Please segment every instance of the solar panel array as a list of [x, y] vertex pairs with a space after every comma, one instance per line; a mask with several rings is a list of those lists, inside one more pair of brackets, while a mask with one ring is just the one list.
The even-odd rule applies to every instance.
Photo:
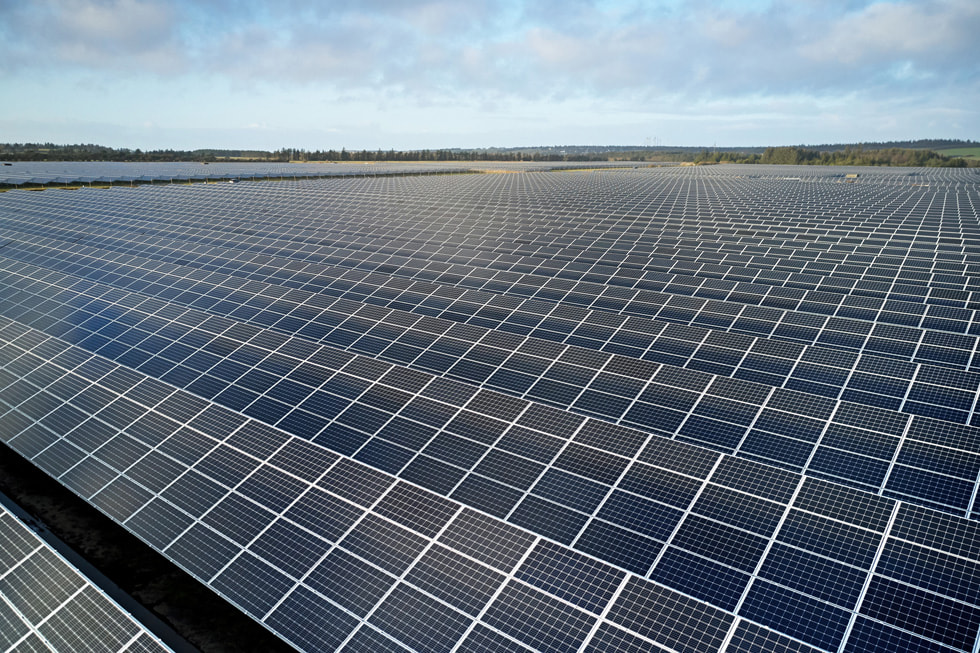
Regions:
[[974, 274], [980, 261], [978, 175], [968, 170], [876, 169], [847, 184], [839, 168], [717, 167], [313, 180], [296, 182], [0, 194], [0, 437], [10, 446], [300, 650], [389, 651], [975, 651], [980, 626], [979, 423], [974, 415], [978, 384]]
[[0, 650], [13, 653], [44, 652], [79, 653], [83, 652], [100, 653], [120, 652], [145, 653], [163, 653], [170, 650], [59, 555], [4, 506], [0, 504]]
[[[408, 174], [424, 174], [494, 170], [518, 171], [581, 167], [581, 163], [557, 162], [467, 162], [445, 161], [347, 163], [320, 162], [316, 163], [298, 163], [272, 162], [264, 163], [220, 162], [205, 164], [190, 162], [152, 162], [134, 163], [112, 162], [70, 162], [28, 161], [5, 163], [0, 169], [0, 187], [70, 184], [105, 184], [131, 182], [145, 183], [269, 179], [295, 179], [341, 176], [362, 176]], [[591, 166], [623, 167], [623, 163], [598, 162], [587, 164]]]

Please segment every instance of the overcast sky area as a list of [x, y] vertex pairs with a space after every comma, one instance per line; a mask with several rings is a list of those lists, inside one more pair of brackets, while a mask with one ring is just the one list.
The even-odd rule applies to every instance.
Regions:
[[936, 138], [980, 138], [980, 1], [748, 0], [641, 1], [539, 0], [406, 0], [310, 1], [0, 0], [0, 142], [97, 143], [114, 147], [194, 149], [198, 148], [421, 149], [550, 145], [779, 145]]

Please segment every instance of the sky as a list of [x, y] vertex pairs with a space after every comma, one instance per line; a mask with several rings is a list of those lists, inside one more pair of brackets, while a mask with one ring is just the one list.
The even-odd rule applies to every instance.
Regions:
[[980, 139], [980, 0], [865, 1], [861, 0], [390, 0], [326, 1], [0, 0], [0, 142], [89, 143], [143, 149], [418, 149], [577, 145], [759, 146], [943, 138]]

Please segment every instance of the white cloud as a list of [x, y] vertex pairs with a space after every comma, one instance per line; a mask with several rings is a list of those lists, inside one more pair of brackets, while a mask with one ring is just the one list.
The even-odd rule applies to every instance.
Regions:
[[8, 32], [0, 45], [0, 58], [6, 58], [11, 65], [8, 70], [26, 70], [54, 66], [118, 71], [126, 70], [172, 74], [182, 71], [185, 57], [177, 38], [178, 14], [170, 4], [149, 0], [110, 0], [98, 1], [76, 0], [41, 0], [36, 2], [19, 4], [9, 3], [2, 7], [2, 18]]
[[803, 55], [817, 61], [834, 61], [846, 64], [868, 64], [914, 56], [932, 60], [938, 58], [958, 57], [967, 54], [969, 48], [975, 48], [980, 30], [980, 4], [972, 0], [938, 0], [925, 2], [877, 2], [829, 21], [824, 32], [800, 49]]
[[[334, 125], [358, 124], [366, 107], [389, 134], [445, 130], [454, 134], [491, 125], [540, 123], [555, 114], [549, 124], [612, 125], [625, 113], [633, 113], [640, 143], [648, 131], [666, 139], [656, 122], [668, 120], [672, 125], [726, 123], [744, 138], [760, 125], [836, 127], [837, 105], [886, 107], [896, 115], [896, 129], [910, 129], [907, 115], [939, 115], [938, 108], [980, 106], [980, 71], [976, 64], [976, 34], [980, 33], [980, 3], [976, 0], [867, 1], [761, 0], [750, 2], [610, 0], [370, 0], [355, 3], [253, 0], [245, 3], [221, 0], [203, 3], [156, 0], [0, 0], [0, 76], [6, 89], [31, 88], [28, 79], [57, 85], [59, 106], [78, 114], [88, 109], [94, 119], [143, 108], [166, 95], [151, 118], [157, 126], [230, 115], [235, 121], [218, 124], [262, 125], [270, 138], [287, 124], [314, 125], [325, 112]], [[33, 103], [31, 97], [0, 107], [0, 119], [10, 116]], [[970, 125], [978, 110], [967, 107], [958, 124]], [[125, 89], [137, 86], [145, 91], [138, 99]], [[77, 91], [99, 83], [99, 93]], [[140, 82], [151, 70], [153, 84]], [[45, 113], [67, 112], [47, 105]]]

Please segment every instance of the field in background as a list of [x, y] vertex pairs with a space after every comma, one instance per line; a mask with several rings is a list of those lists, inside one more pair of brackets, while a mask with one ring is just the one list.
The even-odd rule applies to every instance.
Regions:
[[953, 157], [976, 158], [980, 158], [980, 147], [965, 147], [961, 148], [954, 148], [938, 150], [942, 155]]

